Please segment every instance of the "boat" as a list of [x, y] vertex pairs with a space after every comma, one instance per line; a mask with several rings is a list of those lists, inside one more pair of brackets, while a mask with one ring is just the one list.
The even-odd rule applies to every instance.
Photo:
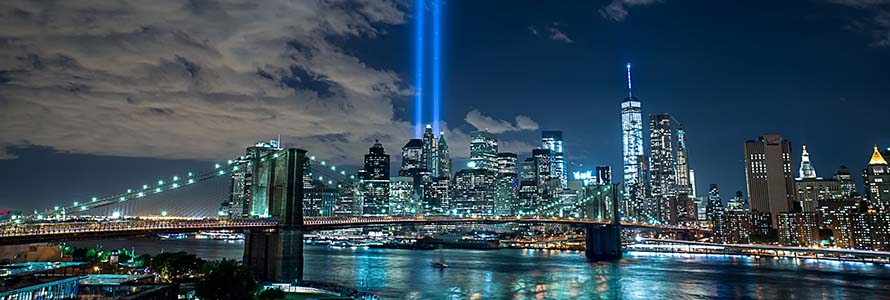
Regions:
[[439, 261], [437, 262], [433, 262], [431, 263], [432, 267], [436, 268], [443, 269], [448, 267], [448, 264], [445, 263], [441, 248], [439, 248]]

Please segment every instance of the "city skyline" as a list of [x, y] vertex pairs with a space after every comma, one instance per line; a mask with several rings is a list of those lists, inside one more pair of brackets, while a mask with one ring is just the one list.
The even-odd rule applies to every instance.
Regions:
[[[886, 94], [876, 66], [886, 65], [885, 49], [869, 35], [844, 29], [842, 20], [818, 28], [842, 43], [839, 50], [856, 58], [849, 61], [822, 63], [821, 77], [806, 75], [800, 64], [820, 56], [818, 51], [807, 51], [808, 57], [787, 57], [787, 52], [803, 47], [779, 43], [751, 72], [720, 59], [716, 47], [698, 54], [709, 64], [682, 63], [689, 76], [687, 82], [668, 74], [688, 56], [656, 54], [647, 49], [671, 49], [657, 40], [642, 42], [645, 33], [652, 32], [663, 14], [686, 7], [673, 2], [627, 8], [628, 15], [620, 21], [598, 15], [607, 4], [591, 4], [586, 16], [596, 16], [583, 22], [580, 14], [553, 15], [558, 8], [543, 9], [540, 15], [496, 27], [504, 31], [501, 41], [527, 41], [531, 51], [569, 54], [594, 49], [605, 58], [582, 55], [572, 62], [547, 57], [524, 65], [538, 71], [539, 87], [506, 87], [505, 82], [535, 78], [502, 74], [503, 79], [471, 94], [467, 80], [479, 77], [468, 73], [471, 65], [487, 66], [485, 73], [509, 71], [509, 67], [493, 68], [495, 49], [482, 49], [477, 56], [464, 55], [467, 43], [488, 43], [483, 35], [466, 31], [467, 26], [496, 26], [469, 12], [465, 3], [447, 2], [444, 24], [444, 59], [449, 63], [444, 72], [443, 118], [455, 166], [463, 166], [469, 153], [469, 133], [479, 128], [497, 131], [503, 150], [527, 157], [539, 142], [540, 130], [562, 130], [565, 136], [567, 171], [573, 172], [580, 161], [587, 166], [608, 165], [620, 171], [620, 126], [616, 110], [625, 89], [623, 68], [627, 60], [634, 64], [634, 93], [643, 100], [642, 117], [665, 112], [682, 119], [689, 134], [690, 169], [696, 170], [697, 190], [704, 191], [710, 183], [717, 183], [727, 196], [744, 188], [743, 140], [768, 133], [778, 133], [790, 140], [794, 149], [806, 143], [821, 174], [830, 174], [842, 163], [856, 174], [867, 166], [865, 158], [874, 144], [886, 149], [889, 145], [886, 131], [876, 124], [857, 124], [851, 117], [861, 114], [849, 106], [872, 106], [868, 112], [881, 111]], [[118, 182], [110, 185], [133, 185], [114, 178], [132, 168], [146, 169], [149, 173], [166, 174], [178, 162], [165, 159], [171, 157], [232, 156], [244, 146], [283, 133], [285, 142], [318, 147], [326, 140], [343, 154], [328, 158], [356, 169], [362, 155], [377, 137], [387, 149], [395, 150], [410, 133], [411, 118], [403, 112], [410, 111], [410, 86], [377, 82], [396, 92], [377, 96], [393, 115], [379, 130], [360, 137], [342, 134], [373, 119], [344, 120], [348, 128], [307, 133], [296, 127], [293, 132], [275, 132], [254, 124], [246, 135], [240, 128], [232, 138], [208, 144], [209, 131], [175, 130], [153, 121], [156, 128], [137, 135], [127, 131], [108, 133], [92, 124], [103, 124], [103, 120], [86, 115], [87, 124], [77, 125], [71, 117], [55, 114], [64, 101], [41, 100], [29, 93], [43, 69], [33, 67], [41, 65], [73, 72], [56, 54], [64, 54], [83, 67], [82, 73], [109, 67], [84, 58], [72, 47], [62, 48], [59, 53], [31, 53], [31, 64], [4, 62], [0, 85], [8, 108], [0, 143], [20, 158], [0, 161], [0, 169], [13, 170], [0, 175], [13, 188], [0, 192], [0, 203], [18, 203], [28, 198], [49, 204], [52, 199], [103, 192], [103, 188], [90, 182]], [[357, 60], [368, 64], [361, 70], [411, 83], [411, 60], [369, 54], [381, 49], [411, 49], [412, 11], [393, 4], [397, 17], [366, 26], [378, 33], [346, 35], [355, 45]], [[100, 90], [96, 82], [76, 82], [61, 90], [76, 98], [102, 103], [109, 99], [121, 99], [139, 109], [124, 112], [154, 120], [170, 119], [173, 126], [190, 113], [175, 106], [192, 100], [157, 102], [139, 95], [121, 98], [118, 94], [88, 92]], [[320, 98], [349, 103], [370, 90], [350, 85], [342, 95], [336, 91], [346, 80], [316, 69], [303, 69], [304, 74], [291, 76], [290, 90], [314, 91], [323, 97], [307, 102], [315, 105]], [[184, 71], [194, 77], [169, 77], [190, 86], [199, 86], [203, 75], [218, 73], [218, 66], [188, 52], [178, 55], [159, 54], [156, 60], [168, 62], [172, 75]], [[816, 21], [841, 14], [851, 19], [865, 12], [839, 4], [813, 3], [806, 10]], [[756, 114], [739, 103], [766, 105], [793, 91], [795, 95], [779, 102], [793, 102], [797, 99], [820, 99], [798, 111], [778, 107], [764, 114]], [[590, 24], [614, 42], [613, 50], [604, 50], [581, 29]], [[134, 136], [144, 139], [140, 143], [194, 140], [198, 151], [191, 145], [146, 147], [132, 141]], [[834, 88], [813, 90], [792, 75], [838, 83]], [[49, 106], [58, 119], [45, 121], [28, 108], [36, 104]], [[740, 45], [774, 40], [787, 35], [766, 35], [762, 39], [740, 34]], [[561, 71], [568, 74], [587, 74], [577, 81], [555, 81], [550, 74]], [[776, 74], [754, 82], [749, 75], [730, 80], [721, 73], [761, 74]], [[20, 130], [33, 122], [43, 122], [54, 130]], [[58, 137], [69, 133], [60, 126], [85, 130], [66, 141]], [[26, 57], [27, 49], [11, 49], [7, 57]], [[722, 55], [742, 60], [748, 59], [739, 51], [729, 51]], [[797, 28], [768, 17], [765, 22], [785, 28]], [[513, 101], [530, 104], [518, 106], [536, 108], [518, 110], [505, 104]], [[15, 38], [27, 40], [39, 37], [22, 30]], [[704, 114], [693, 107], [711, 107], [713, 114]], [[208, 95], [222, 87], [214, 86], [196, 95]], [[30, 28], [13, 20], [8, 28]], [[492, 11], [488, 4], [478, 4], [480, 12]], [[210, 159], [188, 161], [197, 167]], [[83, 164], [96, 168], [83, 175]], [[112, 45], [96, 44], [94, 49], [108, 49]], [[753, 93], [771, 86], [771, 93]], [[163, 33], [167, 29], [145, 20]], [[72, 181], [65, 178], [91, 178], [85, 181]], [[50, 167], [59, 174], [44, 175]], [[399, 134], [379, 133], [392, 128]], [[861, 176], [853, 176], [862, 190]], [[59, 192], [47, 192], [49, 183]], [[738, 82], [752, 84], [741, 90]], [[495, 16], [510, 14], [510, 7]], [[796, 41], [815, 46], [813, 40]], [[838, 95], [834, 99], [813, 94]], [[804, 122], [813, 118], [830, 122]], [[286, 81], [272, 73], [263, 75]], [[683, 26], [702, 20], [691, 19]], [[730, 107], [741, 111], [729, 114]], [[868, 123], [880, 118], [864, 118]], [[714, 147], [726, 150], [713, 153]]]

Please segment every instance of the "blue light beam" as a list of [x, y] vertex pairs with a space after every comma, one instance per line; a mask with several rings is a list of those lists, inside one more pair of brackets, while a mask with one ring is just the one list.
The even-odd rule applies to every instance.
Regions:
[[441, 47], [441, 25], [442, 21], [441, 12], [442, 0], [434, 0], [433, 9], [433, 77], [433, 87], [432, 120], [433, 132], [436, 134], [440, 133], [441, 105], [441, 84]]
[[414, 0], [415, 16], [415, 79], [414, 128], [414, 134], [415, 138], [421, 138], [423, 131], [423, 92], [424, 56], [424, 0]]

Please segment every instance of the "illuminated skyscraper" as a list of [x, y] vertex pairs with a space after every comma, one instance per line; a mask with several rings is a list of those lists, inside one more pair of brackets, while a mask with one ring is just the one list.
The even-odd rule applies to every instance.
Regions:
[[432, 130], [432, 125], [427, 124], [422, 137], [423, 144], [422, 151], [422, 166], [431, 172], [433, 177], [437, 177], [439, 159], [438, 161], [438, 152], [437, 148], [438, 144]]
[[687, 144], [686, 146], [687, 140], [686, 131], [684, 126], [680, 125], [677, 130], [677, 166], [676, 168], [677, 172], [676, 176], [677, 180], [677, 193], [684, 193], [689, 197], [695, 198], [693, 191], [691, 177], [691, 173], [689, 167], [689, 162]]
[[802, 146], [801, 163], [799, 171], [800, 178], [817, 178], [816, 172], [809, 159], [809, 154], [805, 145]]
[[542, 131], [542, 148], [545, 149], [550, 150], [552, 154], [551, 166], [551, 175], [559, 179], [560, 185], [563, 189], [567, 187], [568, 179], [565, 162], [564, 149], [564, 145], [562, 131]]
[[888, 167], [888, 163], [879, 151], [876, 146], [868, 165], [863, 173], [866, 195], [870, 208], [885, 213], [890, 213], [890, 167]]
[[513, 153], [498, 153], [498, 173], [496, 174], [495, 201], [495, 214], [500, 215], [512, 215], [514, 211], [519, 211], [519, 206], [518, 199], [519, 179], [517, 175], [517, 155]]
[[708, 198], [706, 205], [706, 216], [707, 220], [713, 221], [717, 212], [723, 210], [723, 206], [722, 201], [717, 184], [711, 184], [710, 187]]
[[755, 212], [771, 213], [771, 227], [778, 228], [777, 217], [779, 213], [789, 212], [793, 208], [796, 194], [792, 169], [793, 162], [790, 142], [777, 134], [762, 135], [758, 140], [748, 140], [744, 143], [746, 175], [750, 209]]
[[379, 141], [375, 140], [375, 144], [369, 148], [369, 153], [364, 155], [364, 165], [362, 175], [363, 176], [362, 180], [389, 180], [390, 176], [390, 155], [385, 153], [385, 151], [382, 145]]
[[382, 145], [376, 140], [375, 144], [369, 148], [369, 153], [365, 155], [364, 162], [364, 168], [358, 173], [361, 180], [360, 189], [362, 196], [362, 214], [367, 215], [383, 215], [388, 213], [388, 204], [390, 196], [390, 156], [386, 154]]
[[621, 102], [622, 132], [624, 182], [625, 194], [631, 197], [637, 197], [640, 186], [643, 180], [639, 167], [639, 159], [643, 154], [643, 129], [641, 103], [639, 99], [633, 96], [632, 92], [631, 75], [631, 66], [628, 62], [626, 66], [627, 71], [628, 97]]
[[436, 171], [433, 173], [434, 177], [442, 177], [451, 178], [452, 162], [450, 156], [449, 148], [444, 136], [445, 135], [441, 131], [438, 139], [437, 152], [437, 156], [438, 162], [436, 166]]
[[470, 150], [470, 160], [473, 169], [483, 169], [488, 170], [494, 173], [498, 171], [497, 160], [498, 146], [498, 142], [494, 135], [486, 131], [475, 131], [471, 133]]
[[674, 221], [672, 217], [672, 202], [676, 202], [676, 184], [677, 184], [673, 146], [673, 132], [671, 126], [672, 121], [670, 115], [666, 114], [660, 114], [656, 115], [650, 115], [650, 162], [649, 167], [651, 196], [656, 206], [652, 213], [659, 222], [668, 223]]
[[419, 170], [425, 170], [423, 155], [423, 146], [424, 148], [423, 140], [419, 139], [410, 139], [402, 149], [402, 163], [399, 172], [399, 176], [411, 176]]

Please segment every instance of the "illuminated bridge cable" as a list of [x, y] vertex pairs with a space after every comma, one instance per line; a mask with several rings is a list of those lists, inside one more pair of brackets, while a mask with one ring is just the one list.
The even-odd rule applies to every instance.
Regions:
[[[45, 216], [58, 216], [74, 214], [98, 208], [129, 201], [139, 199], [196, 184], [204, 181], [222, 176], [228, 175], [240, 168], [249, 167], [253, 161], [242, 156], [234, 160], [229, 160], [225, 163], [218, 163], [214, 164], [213, 169], [209, 169], [201, 172], [189, 172], [153, 182], [151, 184], [147, 183], [135, 188], [127, 189], [124, 193], [101, 197], [92, 197], [88, 200], [82, 202], [77, 201], [67, 206], [56, 206], [51, 209], [45, 210], [42, 214], [38, 213], [36, 217], [39, 219]], [[265, 154], [259, 158], [260, 160], [276, 158], [284, 153], [283, 150]]]

